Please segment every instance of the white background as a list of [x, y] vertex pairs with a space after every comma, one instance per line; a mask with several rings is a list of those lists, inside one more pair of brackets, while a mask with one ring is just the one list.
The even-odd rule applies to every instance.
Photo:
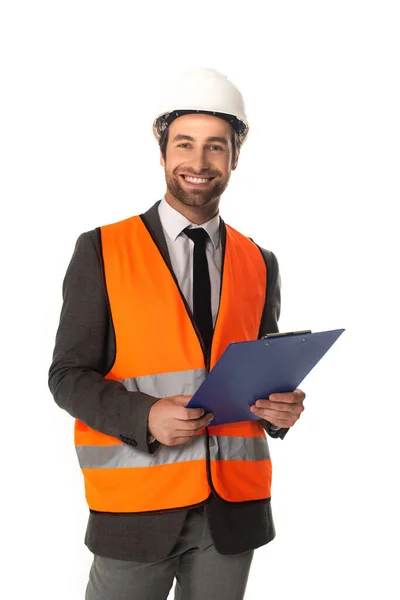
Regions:
[[224, 220], [278, 255], [282, 279], [282, 311], [279, 330], [347, 328], [344, 334], [300, 387], [307, 393], [305, 413], [284, 440], [270, 440], [274, 468], [273, 505], [277, 539], [256, 552], [245, 599], [398, 599], [399, 529], [398, 372], [399, 350], [398, 235], [399, 171], [399, 21], [396, 2], [347, 1], [211, 2], [146, 2], [136, 9], [133, 1], [3, 1], [0, 14], [1, 90], [1, 246], [2, 312], [1, 558], [0, 599], [78, 600], [83, 597], [92, 556], [83, 543], [88, 512], [73, 443], [73, 419], [55, 405], [46, 384], [61, 304], [61, 282], [80, 232], [145, 211], [165, 193], [165, 182], [151, 128], [158, 85], [169, 76], [192, 66], [209, 66], [223, 71], [243, 90], [252, 130], [220, 206]]

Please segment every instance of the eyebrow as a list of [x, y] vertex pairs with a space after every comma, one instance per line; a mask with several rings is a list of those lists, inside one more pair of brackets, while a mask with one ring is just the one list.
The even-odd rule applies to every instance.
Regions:
[[[208, 137], [206, 141], [209, 142], [218, 142], [227, 145], [227, 140], [222, 137], [215, 136], [211, 137]], [[180, 134], [178, 134], [174, 137], [173, 141], [180, 141], [182, 140], [195, 141], [193, 137], [186, 135]]]

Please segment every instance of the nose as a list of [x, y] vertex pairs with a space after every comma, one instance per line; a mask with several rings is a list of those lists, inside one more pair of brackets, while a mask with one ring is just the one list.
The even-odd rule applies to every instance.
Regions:
[[210, 163], [205, 150], [201, 149], [197, 150], [195, 155], [193, 155], [191, 160], [190, 163], [193, 169], [198, 173], [199, 173], [204, 170], [208, 170], [210, 166]]

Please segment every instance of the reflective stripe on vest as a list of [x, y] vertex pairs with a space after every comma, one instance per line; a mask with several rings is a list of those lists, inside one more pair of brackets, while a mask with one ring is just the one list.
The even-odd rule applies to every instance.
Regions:
[[161, 373], [133, 378], [128, 378], [121, 381], [128, 391], [140, 391], [156, 397], [167, 397], [177, 395], [176, 390], [180, 389], [182, 395], [189, 394], [193, 394], [198, 388], [205, 378], [206, 372], [206, 368], [201, 369], [167, 373]]
[[[212, 489], [226, 501], [239, 502], [270, 498], [271, 462], [265, 433], [259, 421], [248, 421], [208, 427], [209, 448], [204, 428], [187, 443], [171, 447], [163, 446], [153, 455], [142, 452], [113, 437], [102, 434], [76, 420], [75, 429], [75, 445], [84, 477], [88, 504], [93, 510], [111, 512], [141, 512], [165, 510], [198, 504], [207, 499]], [[116, 341], [116, 354], [114, 363], [106, 378], [122, 382], [128, 391], [139, 391], [158, 397], [194, 393], [205, 378], [207, 370], [200, 341], [177, 285], [160, 251], [140, 217], [133, 218], [101, 228], [102, 246], [106, 284]], [[229, 343], [257, 338], [265, 301], [267, 269], [259, 249], [247, 238], [226, 225], [226, 244], [219, 311], [215, 327], [211, 351], [210, 369], [215, 364]], [[208, 452], [211, 480], [207, 472]]]
[[[172, 447], [162, 446], [156, 454], [151, 455], [136, 451], [126, 444], [119, 444], [107, 446], [77, 446], [77, 451], [81, 467], [85, 469], [118, 468], [148, 467], [186, 461], [203, 460], [205, 455], [205, 435], [196, 435], [186, 444]], [[245, 438], [229, 436], [211, 436], [210, 441], [210, 448], [211, 460], [238, 460], [242, 461], [257, 460], [265, 460], [270, 458], [268, 450], [262, 438]]]

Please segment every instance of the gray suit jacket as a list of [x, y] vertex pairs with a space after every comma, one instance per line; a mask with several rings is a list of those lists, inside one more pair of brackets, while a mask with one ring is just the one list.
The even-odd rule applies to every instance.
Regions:
[[[113, 364], [115, 355], [115, 338], [105, 285], [101, 246], [100, 229], [80, 234], [63, 282], [63, 302], [52, 362], [49, 372], [49, 387], [57, 404], [71, 415], [96, 430], [117, 438], [143, 452], [150, 453], [155, 451], [159, 442], [148, 444], [148, 417], [151, 406], [158, 399], [139, 392], [128, 392], [120, 382], [103, 379]], [[166, 557], [173, 547], [182, 528], [187, 508], [153, 513], [102, 513], [90, 510], [85, 542], [92, 553], [124, 560], [154, 561]], [[269, 500], [234, 504], [224, 501], [212, 494], [204, 505], [215, 547], [222, 554], [241, 553], [268, 543], [275, 535]], [[272, 252], [259, 248], [268, 268], [267, 295], [258, 336], [278, 331], [277, 324], [280, 312], [280, 279], [277, 260]], [[161, 250], [170, 269], [172, 269], [156, 203], [141, 218]], [[284, 438], [288, 429], [273, 431], [267, 422], [262, 423], [270, 436]], [[225, 225], [221, 218], [221, 239], [224, 257], [226, 239]]]

